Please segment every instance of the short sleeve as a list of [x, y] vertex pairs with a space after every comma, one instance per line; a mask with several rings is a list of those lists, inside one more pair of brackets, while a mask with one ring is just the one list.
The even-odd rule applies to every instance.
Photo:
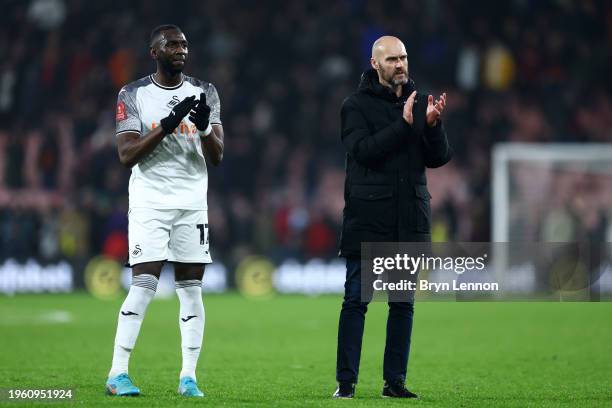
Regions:
[[134, 132], [141, 133], [142, 129], [141, 121], [138, 115], [135, 98], [135, 91], [131, 91], [123, 87], [119, 93], [117, 101], [116, 112], [116, 135], [126, 132]]
[[211, 124], [222, 124], [221, 120], [220, 109], [220, 99], [218, 95], [217, 91], [214, 85], [210, 83], [206, 97], [208, 106], [211, 108], [210, 121]]

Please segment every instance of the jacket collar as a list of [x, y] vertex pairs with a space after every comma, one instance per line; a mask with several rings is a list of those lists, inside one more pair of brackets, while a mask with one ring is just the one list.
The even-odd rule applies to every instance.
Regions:
[[362, 73], [360, 82], [358, 88], [358, 92], [369, 93], [391, 101], [406, 100], [407, 98], [415, 89], [414, 81], [410, 78], [409, 78], [407, 83], [403, 87], [402, 95], [399, 99], [395, 94], [392, 89], [383, 85], [379, 82], [377, 73], [374, 69], [370, 69]]

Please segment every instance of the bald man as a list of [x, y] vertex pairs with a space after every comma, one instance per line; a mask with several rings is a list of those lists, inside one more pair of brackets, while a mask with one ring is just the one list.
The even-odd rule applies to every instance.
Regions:
[[[340, 256], [345, 258], [347, 267], [344, 298], [339, 322], [336, 376], [338, 383], [334, 398], [353, 398], [357, 381], [366, 310], [369, 300], [361, 297], [361, 242], [429, 242], [431, 220], [430, 197], [424, 169], [442, 166], [450, 160], [452, 152], [440, 118], [447, 104], [445, 92], [436, 99], [432, 95], [420, 96], [408, 74], [408, 60], [405, 46], [398, 38], [387, 36], [378, 39], [372, 46], [371, 68], [362, 74], [358, 90], [344, 101], [341, 111], [341, 138], [346, 150], [346, 177], [344, 195], [345, 203], [340, 241]], [[383, 368], [383, 397], [418, 398], [405, 386], [414, 308], [412, 299], [389, 303], [389, 307]]]

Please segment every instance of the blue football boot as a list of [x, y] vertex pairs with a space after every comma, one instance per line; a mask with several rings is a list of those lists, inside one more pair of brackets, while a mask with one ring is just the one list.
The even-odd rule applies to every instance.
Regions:
[[196, 382], [192, 377], [184, 377], [180, 379], [178, 393], [184, 396], [189, 397], [204, 397], [204, 393], [198, 389]]
[[114, 396], [136, 396], [140, 395], [140, 391], [138, 387], [135, 386], [130, 378], [125, 372], [107, 380], [106, 387], [106, 394]]

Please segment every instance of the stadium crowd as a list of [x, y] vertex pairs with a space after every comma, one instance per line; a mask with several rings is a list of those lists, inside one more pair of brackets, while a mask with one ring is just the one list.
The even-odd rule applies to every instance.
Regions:
[[253, 252], [273, 257], [334, 257], [343, 204], [344, 152], [339, 136], [339, 109], [343, 99], [356, 89], [361, 72], [368, 67], [372, 41], [381, 34], [394, 34], [407, 45], [410, 72], [420, 92], [448, 93], [449, 101], [444, 120], [456, 156], [448, 166], [428, 172], [434, 217], [434, 240], [485, 241], [490, 240], [490, 173], [492, 144], [504, 141], [545, 142], [608, 142], [612, 136], [612, 88], [610, 79], [612, 40], [612, 3], [604, 1], [542, 1], [472, 2], [424, 0], [405, 2], [346, 0], [323, 2], [246, 1], [239, 5], [221, 0], [154, 3], [146, 2], [87, 2], [79, 0], [10, 1], [3, 7], [0, 42], [4, 57], [0, 63], [0, 257], [83, 258], [102, 253], [125, 261], [127, 250], [127, 182], [131, 171], [120, 165], [115, 148], [114, 117], [116, 96], [122, 85], [153, 72], [154, 66], [148, 54], [148, 32], [158, 24], [171, 22], [182, 27], [191, 45], [186, 73], [215, 83], [221, 99], [226, 142], [224, 162], [217, 168], [210, 166], [209, 214], [213, 257], [231, 262]]

